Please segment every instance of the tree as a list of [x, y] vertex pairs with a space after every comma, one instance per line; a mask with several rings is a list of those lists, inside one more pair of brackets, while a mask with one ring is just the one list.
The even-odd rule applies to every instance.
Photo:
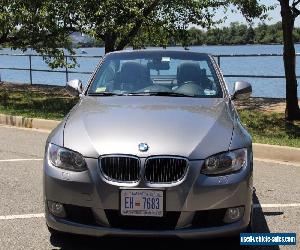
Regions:
[[[0, 0], [0, 45], [4, 45], [25, 50], [30, 47], [45, 55], [49, 53], [52, 57], [45, 57], [54, 67], [63, 65], [64, 50], [56, 48], [62, 47], [67, 48], [71, 53], [69, 34], [75, 31], [83, 32], [90, 35], [96, 39], [104, 41], [106, 53], [117, 50], [121, 50], [130, 45], [137, 47], [143, 47], [148, 40], [155, 45], [167, 45], [168, 41], [180, 38], [184, 42], [188, 36], [188, 29], [191, 24], [207, 28], [223, 20], [215, 20], [217, 8], [226, 11], [234, 7], [240, 11], [248, 21], [255, 17], [262, 17], [267, 10], [266, 6], [259, 4], [259, 0], [171, 0], [55, 0]], [[52, 61], [53, 57], [60, 59], [59, 63]]]
[[217, 9], [222, 8], [226, 10], [234, 6], [243, 13], [247, 20], [251, 20], [252, 18], [262, 16], [267, 9], [264, 5], [260, 5], [258, 0], [185, 0], [122, 0], [82, 0], [78, 2], [80, 19], [83, 20], [83, 27], [85, 32], [98, 39], [102, 39], [105, 44], [105, 53], [117, 50], [122, 50], [133, 42], [142, 41], [147, 36], [158, 45], [162, 44], [171, 37], [178, 36], [187, 36], [187, 30], [191, 24], [207, 28], [221, 20], [214, 20]]
[[255, 39], [255, 32], [252, 26], [252, 24], [246, 31], [245, 35], [243, 36], [243, 40], [244, 40], [246, 44], [253, 44]]
[[287, 120], [300, 120], [300, 111], [298, 102], [297, 91], [296, 64], [296, 60], [294, 42], [293, 34], [295, 18], [300, 14], [300, 12], [297, 8], [297, 6], [300, 2], [300, 0], [296, 1], [294, 0], [290, 6], [289, 0], [278, 0], [280, 4], [281, 9], [283, 36], [284, 47], [283, 56], [285, 70], [286, 80], [286, 110], [285, 115]]
[[78, 17], [76, 13], [76, 7], [73, 1], [65, 0], [9, 0], [0, 0], [0, 45], [10, 47], [14, 49], [18, 48], [24, 51], [31, 48], [43, 55], [45, 60], [53, 67], [64, 66], [65, 62], [64, 57], [65, 53], [63, 49], [57, 49], [60, 48], [66, 48], [72, 55], [71, 43], [69, 39], [69, 35], [80, 28]]

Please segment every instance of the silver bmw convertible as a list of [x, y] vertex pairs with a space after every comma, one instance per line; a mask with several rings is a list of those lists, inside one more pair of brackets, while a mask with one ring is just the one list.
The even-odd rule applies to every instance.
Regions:
[[86, 88], [77, 80], [70, 81], [67, 86], [71, 93], [80, 97], [79, 101], [66, 117], [47, 139], [44, 162], [44, 199], [47, 225], [51, 233], [69, 233], [96, 236], [176, 236], [182, 238], [200, 238], [232, 236], [251, 229], [252, 217], [253, 165], [252, 142], [249, 134], [242, 125], [234, 106], [234, 100], [248, 98], [253, 90], [248, 82], [236, 82], [233, 91], [229, 91], [218, 66], [212, 56], [206, 54], [184, 51], [152, 50], [126, 51], [110, 53], [105, 56], [97, 67]]

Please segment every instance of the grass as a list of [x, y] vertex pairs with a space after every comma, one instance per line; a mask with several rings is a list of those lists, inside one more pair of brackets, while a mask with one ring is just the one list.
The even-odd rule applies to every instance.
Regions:
[[[6, 84], [0, 84], [0, 113], [14, 115], [18, 115], [27, 117], [60, 120], [65, 116], [78, 100], [77, 98], [71, 97], [65, 89], [61, 87], [34, 86]], [[240, 117], [242, 122], [251, 134], [254, 142], [268, 144], [291, 146], [300, 148], [300, 122], [293, 122], [293, 123], [285, 121], [283, 113], [269, 112], [254, 109], [252, 110], [244, 109], [239, 110]]]
[[253, 142], [260, 143], [277, 145], [286, 146], [296, 147], [300, 148], [300, 122], [287, 122], [284, 118], [284, 114], [282, 113], [268, 112], [251, 110], [239, 110], [239, 114], [242, 122], [252, 136]]
[[0, 113], [14, 115], [18, 115], [27, 117], [60, 120], [64, 117], [75, 104], [77, 102], [77, 98], [72, 97], [66, 92], [64, 88], [58, 87], [32, 86], [25, 86], [23, 85], [19, 86], [15, 85], [6, 84], [4, 85], [0, 85]]

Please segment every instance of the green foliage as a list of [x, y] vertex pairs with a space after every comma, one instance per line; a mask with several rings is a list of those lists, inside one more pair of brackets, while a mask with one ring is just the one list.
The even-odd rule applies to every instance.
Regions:
[[[210, 29], [206, 32], [200, 29], [192, 28], [188, 30], [188, 38], [183, 41], [180, 37], [176, 42], [176, 44], [181, 44], [186, 43], [189, 45], [201, 45], [205, 44], [210, 45], [216, 45], [220, 44], [225, 45], [250, 44], [275, 44], [282, 43], [282, 27], [281, 22], [272, 25], [260, 24], [254, 28], [251, 26], [235, 22], [228, 27]], [[295, 28], [294, 32], [294, 36], [295, 42], [300, 42], [300, 28]]]
[[[229, 27], [215, 28], [208, 29], [207, 31], [194, 27], [180, 33], [178, 32], [172, 35], [164, 36], [163, 30], [157, 30], [155, 35], [149, 32], [143, 32], [144, 36], [134, 40], [131, 44], [134, 48], [141, 48], [145, 46], [156, 46], [154, 45], [165, 46], [180, 45], [184, 46], [197, 45], [229, 45], [252, 44], [282, 44], [283, 41], [282, 28], [281, 22], [271, 25], [267, 25], [262, 23], [256, 27], [236, 22], [232, 22]], [[294, 28], [294, 42], [300, 42], [300, 28]], [[161, 40], [155, 40], [158, 33]]]
[[[25, 0], [0, 0], [0, 45], [10, 47], [13, 49], [20, 49], [24, 51], [31, 48], [43, 55], [46, 62], [52, 67], [62, 67], [66, 65], [64, 58], [66, 51], [72, 55], [71, 43], [69, 38], [69, 34], [79, 28], [79, 24], [75, 6], [72, 1], [58, 0]], [[71, 61], [69, 66], [74, 66], [75, 60]], [[66, 50], [60, 49], [58, 48], [65, 48]]]

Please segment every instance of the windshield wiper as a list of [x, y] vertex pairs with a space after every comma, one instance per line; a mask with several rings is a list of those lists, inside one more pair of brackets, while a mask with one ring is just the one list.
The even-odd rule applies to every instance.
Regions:
[[162, 92], [156, 91], [158, 92], [144, 92], [130, 93], [127, 95], [134, 96], [162, 96], [166, 96], [183, 97], [196, 97], [192, 95], [181, 94], [183, 93], [169, 92]]
[[102, 92], [98, 93], [89, 93], [89, 96], [122, 96], [127, 94], [116, 93], [110, 92], [109, 92]]
[[123, 93], [103, 92], [97, 93], [89, 93], [89, 96], [164, 96], [181, 97], [196, 97], [192, 95], [181, 94], [183, 93], [169, 92], [162, 92], [156, 91], [158, 92], [141, 92]]

